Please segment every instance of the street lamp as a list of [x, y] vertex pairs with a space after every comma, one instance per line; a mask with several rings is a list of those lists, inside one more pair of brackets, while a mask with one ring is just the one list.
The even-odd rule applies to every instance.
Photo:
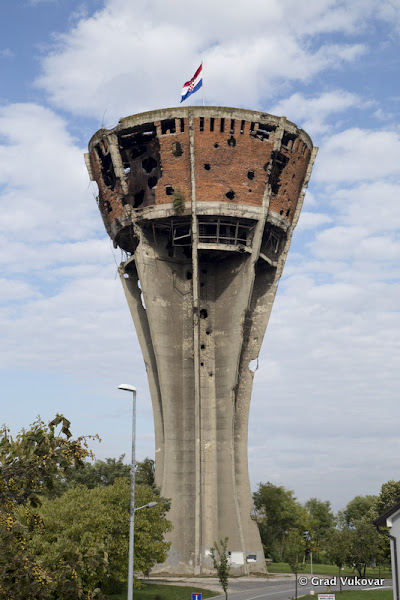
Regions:
[[120, 384], [117, 389], [128, 391], [133, 393], [133, 408], [132, 431], [132, 451], [130, 475], [131, 475], [131, 487], [130, 512], [129, 550], [128, 581], [128, 593], [127, 600], [133, 600], [134, 558], [134, 516], [136, 511], [146, 508], [151, 508], [157, 505], [157, 502], [150, 502], [140, 507], [135, 508], [135, 475], [136, 471], [135, 464], [135, 446], [136, 424], [136, 388], [127, 384]]
[[131, 478], [130, 518], [129, 543], [128, 585], [128, 593], [127, 600], [133, 600], [133, 584], [134, 562], [134, 526], [135, 504], [135, 445], [136, 423], [136, 388], [127, 384], [120, 384], [117, 389], [128, 391], [133, 393], [133, 402], [132, 435], [132, 450], [130, 474]]

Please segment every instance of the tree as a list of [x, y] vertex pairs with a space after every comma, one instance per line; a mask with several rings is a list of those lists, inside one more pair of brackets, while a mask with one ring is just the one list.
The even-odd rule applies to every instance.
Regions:
[[348, 530], [349, 536], [349, 540], [347, 564], [354, 567], [358, 573], [360, 577], [365, 576], [366, 567], [373, 563], [380, 551], [380, 537], [375, 528], [368, 520], [364, 518], [356, 522], [354, 528]]
[[287, 547], [285, 555], [288, 563], [292, 571], [295, 575], [295, 597], [297, 600], [297, 592], [298, 574], [303, 568], [302, 562], [302, 558], [304, 554], [305, 546], [305, 542], [304, 538], [297, 529], [290, 529], [287, 533]]
[[382, 485], [380, 493], [376, 501], [373, 505], [369, 514], [372, 518], [376, 518], [388, 510], [399, 502], [400, 502], [400, 481], [391, 480]]
[[[34, 532], [28, 542], [30, 549], [38, 558], [47, 571], [55, 575], [57, 582], [57, 593], [65, 600], [72, 600], [82, 594], [90, 596], [97, 590], [98, 595], [104, 592], [115, 591], [126, 581], [128, 568], [130, 488], [129, 480], [123, 477], [116, 480], [112, 485], [95, 487], [91, 489], [79, 484], [70, 489], [59, 498], [44, 500], [41, 511], [45, 527], [42, 533]], [[149, 570], [154, 564], [165, 560], [169, 545], [163, 540], [165, 532], [171, 529], [171, 525], [165, 518], [166, 509], [163, 501], [151, 487], [140, 484], [136, 486], [135, 503], [141, 506], [153, 501], [157, 501], [157, 506], [151, 509], [138, 511], [135, 520], [135, 566], [137, 570], [143, 571]]]
[[[62, 415], [58, 415], [47, 426], [39, 417], [27, 430], [23, 430], [14, 439], [5, 425], [0, 433], [0, 597], [16, 600], [27, 600], [33, 598], [40, 600], [51, 598], [55, 585], [54, 580], [27, 546], [28, 533], [33, 531], [42, 532], [44, 528], [43, 519], [38, 510], [44, 492], [52, 489], [55, 479], [59, 476], [71, 465], [82, 465], [85, 458], [92, 455], [87, 442], [89, 436], [73, 439], [69, 428], [71, 423]], [[24, 513], [24, 521], [20, 518]]]
[[321, 547], [327, 540], [334, 527], [335, 521], [334, 515], [331, 509], [330, 501], [322, 501], [316, 498], [311, 498], [304, 504], [309, 513], [310, 517], [310, 531], [311, 539], [314, 541], [317, 554], [317, 561], [319, 558], [319, 554]]
[[367, 515], [376, 502], [377, 500], [377, 496], [371, 495], [367, 495], [365, 496], [356, 496], [355, 498], [348, 502], [345, 509], [338, 514], [339, 518], [343, 525], [351, 528], [355, 526], [356, 522], [360, 520]]
[[342, 591], [342, 582], [340, 576], [341, 569], [349, 561], [349, 549], [351, 545], [351, 532], [347, 529], [337, 529], [333, 531], [330, 537], [327, 554], [329, 560], [339, 568], [339, 574], [340, 594]]
[[284, 542], [286, 532], [298, 524], [301, 507], [294, 496], [294, 492], [282, 486], [277, 486], [268, 481], [266, 484], [259, 483], [258, 489], [253, 495], [255, 510], [255, 519], [258, 525], [265, 555], [276, 560], [281, 560], [284, 552]]
[[[104, 460], [96, 460], [95, 463], [86, 461], [77, 467], [72, 465], [65, 469], [63, 473], [58, 477], [52, 490], [46, 495], [51, 498], [62, 495], [64, 492], [78, 484], [84, 485], [90, 489], [99, 486], [106, 486], [114, 484], [117, 479], [121, 477], [130, 478], [130, 465], [123, 462], [125, 457], [124, 453], [118, 459], [112, 458], [107, 458]], [[154, 486], [154, 459], [146, 458], [142, 461], [136, 462], [136, 482]]]
[[210, 550], [210, 554], [212, 558], [214, 567], [217, 571], [218, 578], [221, 585], [224, 591], [226, 599], [228, 598], [228, 592], [227, 594], [229, 573], [230, 572], [229, 557], [227, 549], [228, 540], [229, 538], [225, 536], [224, 540], [220, 539], [220, 546], [215, 541], [213, 546]]
[[137, 483], [145, 484], [154, 487], [155, 483], [155, 464], [153, 459], [146, 458], [142, 461], [136, 462], [136, 476], [135, 478]]

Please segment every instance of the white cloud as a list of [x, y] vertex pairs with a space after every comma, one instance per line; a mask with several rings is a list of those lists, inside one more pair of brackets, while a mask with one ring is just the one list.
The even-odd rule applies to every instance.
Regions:
[[302, 231], [308, 229], [314, 229], [318, 227], [332, 222], [332, 217], [326, 214], [313, 212], [301, 211], [300, 217], [297, 229]]
[[[336, 90], [329, 92], [325, 92], [317, 96], [312, 97], [308, 97], [301, 93], [296, 93], [274, 105], [271, 110], [272, 114], [285, 115], [290, 115], [290, 119], [307, 131], [313, 137], [314, 135], [319, 136], [333, 128], [332, 124], [328, 123], [329, 118], [338, 113], [343, 113], [351, 108], [365, 106], [365, 102], [358, 96], [345, 90]], [[335, 125], [337, 131], [337, 123]]]
[[323, 31], [349, 30], [349, 24], [360, 18], [360, 10], [349, 7], [348, 14], [326, 2], [309, 2], [307, 11], [291, 1], [263, 3], [254, 0], [252, 10], [243, 11], [239, 3], [205, 1], [193, 20], [190, 3], [177, 0], [167, 5], [159, 0], [150, 4], [133, 4], [125, 0], [108, 0], [106, 7], [89, 18], [82, 18], [70, 32], [57, 36], [53, 52], [43, 58], [43, 72], [36, 83], [46, 90], [54, 104], [76, 113], [101, 117], [107, 108], [107, 119], [113, 121], [122, 116], [146, 109], [177, 105], [182, 83], [191, 76], [201, 59], [205, 60], [205, 93], [208, 103], [259, 107], [262, 99], [273, 96], [290, 82], [308, 81], [319, 72], [357, 59], [366, 50], [362, 44], [325, 43], [313, 48], [307, 42], [307, 36]]
[[24, 235], [35, 241], [78, 239], [99, 229], [100, 223], [94, 195], [90, 190], [87, 172], [83, 158], [84, 149], [80, 148], [68, 133], [65, 121], [50, 110], [36, 104], [12, 104], [0, 108], [0, 160], [2, 167], [0, 173], [0, 183], [3, 187], [0, 199], [3, 214], [0, 226], [0, 232], [12, 238], [17, 232], [20, 239]]
[[366, 181], [383, 178], [394, 175], [400, 175], [400, 134], [394, 131], [379, 131], [365, 130], [358, 128], [352, 128], [327, 138], [321, 146], [313, 175], [313, 179], [319, 182], [330, 183], [337, 183], [341, 182], [354, 183], [362, 180]]

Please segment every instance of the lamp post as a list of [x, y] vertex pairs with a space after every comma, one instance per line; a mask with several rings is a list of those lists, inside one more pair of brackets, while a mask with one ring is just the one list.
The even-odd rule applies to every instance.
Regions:
[[134, 559], [134, 518], [135, 512], [144, 508], [151, 508], [157, 505], [157, 502], [150, 502], [140, 507], [135, 508], [135, 475], [136, 471], [135, 458], [135, 447], [136, 425], [136, 388], [127, 384], [121, 384], [117, 388], [134, 393], [133, 394], [133, 407], [132, 430], [132, 451], [130, 475], [131, 475], [131, 487], [130, 510], [129, 550], [128, 579], [128, 591], [127, 600], [133, 600]]
[[121, 384], [117, 388], [134, 393], [133, 394], [133, 402], [132, 435], [132, 446], [131, 467], [130, 471], [131, 479], [130, 517], [129, 544], [129, 549], [128, 582], [128, 593], [127, 600], [133, 600], [133, 584], [134, 562], [134, 527], [135, 505], [135, 446], [136, 424], [136, 388], [127, 384]]

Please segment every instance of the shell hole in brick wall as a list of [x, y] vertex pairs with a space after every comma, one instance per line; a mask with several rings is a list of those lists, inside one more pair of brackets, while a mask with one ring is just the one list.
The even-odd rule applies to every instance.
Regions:
[[205, 349], [205, 345], [203, 344], [201, 344], [201, 349], [204, 350]]
[[192, 272], [190, 271], [189, 270], [186, 274], [186, 276], [187, 280], [191, 280], [192, 278]]
[[236, 145], [236, 140], [232, 135], [228, 140], [227, 142], [230, 147], [235, 147]]
[[206, 319], [208, 317], [208, 313], [206, 309], [201, 309], [199, 315], [201, 319]]
[[253, 170], [249, 170], [247, 174], [247, 176], [249, 180], [253, 180], [255, 174]]
[[211, 334], [211, 330], [207, 330], [206, 333], [206, 335], [210, 335]]
[[178, 142], [174, 142], [172, 145], [172, 152], [175, 157], [178, 157], [182, 155], [183, 153], [182, 145]]
[[255, 136], [261, 140], [268, 139], [269, 139], [271, 133], [275, 130], [275, 126], [269, 126], [265, 124], [260, 123], [259, 122], [257, 131], [254, 132]]
[[235, 197], [235, 192], [233, 190], [231, 190], [229, 191], [224, 195], [230, 200], [233, 200]]
[[112, 208], [110, 203], [107, 199], [104, 204], [105, 206], [105, 208], [108, 213], [112, 212]]
[[281, 210], [280, 213], [280, 215], [283, 215], [283, 212], [285, 211]]
[[144, 154], [145, 150], [146, 152], [146, 147], [141, 145], [137, 145], [139, 146], [134, 147], [131, 152], [130, 155], [132, 160], [133, 160]]
[[204, 117], [200, 117], [199, 121], [200, 123], [200, 132], [203, 132], [204, 130]]
[[180, 121], [181, 132], [183, 133], [185, 129], [185, 127], [184, 118], [181, 118]]
[[142, 204], [144, 199], [144, 194], [145, 196], [144, 190], [140, 190], [139, 192], [134, 195], [134, 202], [133, 207], [136, 208]]
[[281, 144], [289, 149], [292, 149], [297, 137], [295, 134], [292, 134], [285, 131], [283, 136], [282, 139]]
[[157, 185], [157, 181], [158, 181], [157, 177], [153, 176], [148, 179], [148, 186], [151, 190], [152, 189]]
[[162, 134], [171, 133], [171, 134], [176, 132], [175, 119], [168, 119], [161, 121], [161, 128]]
[[286, 217], [288, 217], [290, 213], [290, 209], [289, 208], [286, 212]]
[[200, 366], [204, 366], [204, 362], [202, 362], [201, 361]]
[[213, 132], [214, 130], [215, 118], [211, 117], [210, 120], [210, 131]]
[[123, 275], [124, 278], [127, 279], [129, 278], [129, 274], [125, 272]]
[[210, 170], [210, 168], [211, 168], [209, 163], [205, 163], [204, 165], [204, 169], [206, 170]]
[[223, 133], [225, 128], [225, 119], [223, 118], [221, 118], [220, 125], [220, 132]]
[[216, 142], [214, 145], [214, 148], [218, 148], [219, 146], [218, 142], [217, 144]]
[[212, 377], [213, 376], [213, 372], [209, 372], [209, 376]]
[[148, 173], [150, 173], [157, 165], [157, 161], [152, 157], [150, 156], [148, 157], [142, 161], [142, 166], [144, 170]]
[[166, 195], [170, 196], [173, 195], [174, 191], [174, 188], [172, 186], [168, 185], [166, 187]]
[[123, 197], [122, 196], [121, 201], [122, 206], [128, 205], [127, 204], [127, 200]]

